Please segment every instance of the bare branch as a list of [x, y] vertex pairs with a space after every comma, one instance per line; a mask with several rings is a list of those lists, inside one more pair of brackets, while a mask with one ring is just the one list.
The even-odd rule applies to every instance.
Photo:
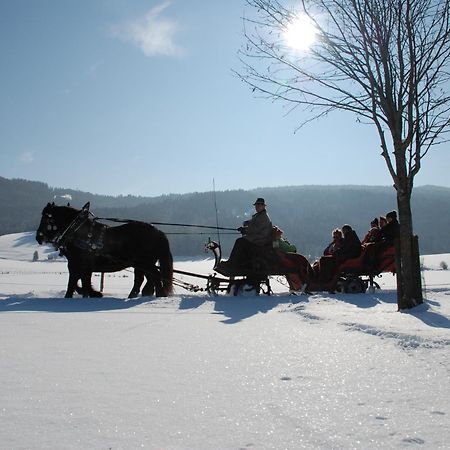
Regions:
[[[244, 71], [235, 72], [237, 76], [251, 87], [253, 91], [271, 99], [284, 101], [291, 105], [290, 111], [301, 107], [303, 112], [299, 127], [337, 110], [348, 111], [367, 121], [372, 122], [377, 128], [384, 159], [398, 191], [411, 191], [413, 179], [420, 169], [422, 159], [432, 147], [445, 141], [450, 125], [450, 97], [447, 93], [450, 81], [450, 0], [302, 0], [298, 11], [284, 6], [282, 2], [274, 0], [246, 0], [250, 10], [255, 11], [255, 17], [244, 18], [246, 46], [239, 53]], [[296, 53], [287, 46], [283, 36], [289, 25], [299, 14], [305, 14], [314, 25], [317, 32], [317, 41], [308, 52]], [[391, 136], [390, 143], [386, 138], [386, 133]]]

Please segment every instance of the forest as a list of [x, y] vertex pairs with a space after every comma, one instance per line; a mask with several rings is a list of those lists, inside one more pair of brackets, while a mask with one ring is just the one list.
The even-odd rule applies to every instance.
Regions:
[[[210, 192], [197, 192], [185, 194], [171, 194], [155, 197], [121, 196], [106, 196], [70, 189], [49, 187], [46, 183], [17, 179], [0, 178], [0, 235], [35, 230], [39, 223], [42, 209], [49, 202], [60, 204], [69, 204], [78, 208], [90, 201], [92, 213], [99, 217], [131, 219], [154, 222], [193, 224], [237, 228], [254, 213], [253, 203], [257, 197], [265, 197], [271, 221], [283, 230], [286, 238], [297, 246], [298, 252], [312, 258], [319, 256], [329, 241], [332, 229], [347, 223], [351, 225], [362, 239], [372, 219], [396, 208], [396, 198], [394, 188], [386, 186], [325, 186], [313, 185]], [[419, 236], [421, 254], [450, 253], [450, 188], [431, 186], [414, 188], [412, 201], [415, 234]], [[161, 229], [168, 234], [173, 254], [179, 256], [203, 255], [205, 242], [210, 238], [221, 242], [226, 255], [239, 234], [222, 230], [219, 235], [215, 229], [180, 227], [161, 225]]]

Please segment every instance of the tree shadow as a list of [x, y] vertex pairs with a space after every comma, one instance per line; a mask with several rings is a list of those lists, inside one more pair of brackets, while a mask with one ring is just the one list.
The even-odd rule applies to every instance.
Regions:
[[[396, 291], [385, 291], [372, 294], [332, 294], [333, 298], [340, 301], [354, 305], [360, 308], [371, 308], [383, 303], [390, 304], [397, 304], [397, 296]], [[412, 315], [430, 327], [441, 328], [450, 328], [450, 318], [438, 312], [431, 310], [431, 306], [439, 307], [441, 303], [431, 300], [424, 300], [424, 303], [416, 307], [409, 310], [402, 310], [401, 313]], [[443, 289], [440, 291], [444, 292], [449, 289]]]
[[450, 329], [450, 318], [431, 310], [430, 305], [426, 302], [413, 308], [409, 310], [402, 310], [401, 313], [410, 315], [415, 317], [420, 320], [425, 324], [431, 327], [436, 328], [445, 328]]

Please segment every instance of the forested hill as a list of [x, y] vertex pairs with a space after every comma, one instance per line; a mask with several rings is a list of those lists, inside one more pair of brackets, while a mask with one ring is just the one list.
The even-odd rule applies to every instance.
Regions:
[[[257, 197], [264, 197], [273, 223], [283, 229], [287, 238], [296, 245], [300, 253], [314, 257], [320, 253], [329, 241], [332, 228], [348, 223], [352, 225], [362, 239], [371, 219], [397, 207], [393, 187], [343, 186], [307, 186], [263, 188], [248, 191], [238, 190], [217, 192], [195, 193], [180, 195], [166, 195], [152, 198], [128, 196], [111, 197], [67, 189], [52, 188], [43, 183], [16, 179], [12, 180], [0, 177], [0, 234], [35, 230], [39, 223], [41, 212], [46, 203], [55, 200], [59, 204], [66, 204], [65, 195], [70, 195], [72, 206], [81, 207], [86, 201], [91, 201], [91, 211], [98, 216], [136, 219], [145, 221], [212, 225], [216, 224], [215, 204], [217, 205], [219, 225], [225, 227], [237, 227], [254, 212], [253, 203]], [[421, 254], [450, 253], [450, 188], [427, 186], [414, 188], [413, 207], [415, 233], [419, 235]], [[160, 226], [167, 232], [175, 255], [195, 255], [202, 254], [204, 243], [208, 238], [217, 239], [214, 230], [179, 228]], [[229, 235], [224, 232], [220, 237], [226, 254], [237, 235]], [[200, 232], [205, 234], [175, 234]]]

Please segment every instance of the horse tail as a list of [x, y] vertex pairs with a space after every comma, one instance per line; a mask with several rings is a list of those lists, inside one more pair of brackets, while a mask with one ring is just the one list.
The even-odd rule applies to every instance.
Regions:
[[161, 278], [162, 283], [163, 287], [164, 295], [168, 296], [173, 294], [173, 258], [170, 250], [169, 243], [166, 236], [163, 234], [164, 240], [164, 244], [159, 258]]

